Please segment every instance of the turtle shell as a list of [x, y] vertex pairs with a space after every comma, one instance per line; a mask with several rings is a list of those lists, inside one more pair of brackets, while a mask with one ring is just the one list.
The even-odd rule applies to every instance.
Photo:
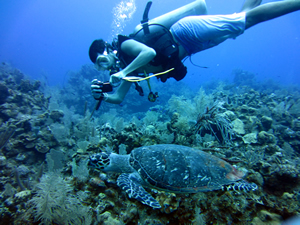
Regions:
[[241, 179], [245, 175], [242, 171], [237, 171], [234, 167], [225, 161], [207, 153], [199, 150], [184, 146], [167, 144], [147, 146], [134, 149], [131, 153], [130, 158], [130, 164], [139, 174], [145, 183], [147, 185], [158, 189], [176, 192], [194, 193], [204, 191], [209, 191], [221, 189], [223, 185], [231, 184]]

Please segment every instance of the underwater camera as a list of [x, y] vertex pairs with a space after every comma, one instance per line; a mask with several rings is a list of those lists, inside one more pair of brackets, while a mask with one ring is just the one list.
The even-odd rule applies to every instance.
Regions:
[[109, 92], [113, 91], [113, 88], [111, 84], [107, 81], [108, 82], [102, 82], [100, 80], [98, 84], [103, 93]]

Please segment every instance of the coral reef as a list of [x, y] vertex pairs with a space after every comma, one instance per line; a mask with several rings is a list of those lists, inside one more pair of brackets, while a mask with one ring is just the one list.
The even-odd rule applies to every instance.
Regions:
[[[276, 224], [300, 214], [299, 202], [300, 198], [300, 96], [299, 87], [283, 87], [271, 81], [263, 83], [256, 82], [254, 74], [246, 71], [234, 70], [234, 83], [205, 84], [197, 94], [182, 83], [165, 83], [157, 103], [150, 103], [140, 97], [132, 87], [122, 107], [103, 103], [100, 109], [90, 118], [95, 103], [90, 94], [90, 81], [97, 77], [108, 81], [108, 74], [99, 74], [89, 65], [83, 66], [80, 71], [69, 72], [69, 79], [64, 88], [50, 87], [39, 81], [32, 81], [21, 72], [6, 63], [1, 63], [0, 68], [0, 185], [1, 191], [0, 224], [64, 224], [68, 223], [79, 224]], [[163, 207], [155, 210], [127, 196], [116, 184], [117, 174], [111, 174], [100, 171], [89, 171], [86, 164], [90, 154], [101, 151], [125, 154], [140, 146], [171, 143], [193, 147], [208, 152], [229, 162], [242, 170], [247, 171], [246, 182], [255, 182], [259, 190], [247, 192], [227, 189], [210, 192], [192, 194], [170, 193], [157, 190], [147, 190]], [[151, 80], [153, 90], [161, 89], [160, 83]], [[147, 84], [141, 84], [146, 91]]]

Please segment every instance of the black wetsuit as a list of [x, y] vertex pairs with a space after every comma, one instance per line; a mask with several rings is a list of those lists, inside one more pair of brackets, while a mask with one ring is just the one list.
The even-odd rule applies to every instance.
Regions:
[[149, 25], [150, 33], [144, 34], [143, 29], [135, 33], [128, 36], [118, 35], [118, 45], [117, 43], [118, 51], [118, 57], [122, 63], [126, 66], [131, 63], [134, 59], [134, 57], [131, 57], [121, 50], [121, 44], [125, 41], [129, 39], [133, 39], [146, 45], [152, 48], [156, 51], [156, 56], [149, 64], [153, 66], [162, 66], [163, 70], [162, 72], [173, 68], [175, 69], [163, 75], [156, 77], [165, 83], [168, 78], [172, 77], [178, 81], [184, 78], [187, 72], [186, 68], [181, 61], [178, 56], [179, 55], [178, 44], [174, 40], [170, 31], [166, 28], [157, 24], [153, 24]]

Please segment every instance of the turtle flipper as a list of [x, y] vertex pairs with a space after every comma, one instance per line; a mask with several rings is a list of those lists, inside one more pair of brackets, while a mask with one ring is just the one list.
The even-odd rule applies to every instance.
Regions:
[[227, 186], [223, 186], [222, 189], [223, 190], [225, 190], [230, 191], [228, 190], [243, 191], [247, 192], [250, 191], [254, 191], [258, 189], [258, 186], [254, 183], [249, 183], [244, 181], [240, 181], [238, 182], [234, 182], [236, 183]]
[[130, 174], [122, 174], [118, 177], [117, 182], [118, 186], [122, 189], [126, 191], [126, 192], [129, 196], [131, 199], [131, 197], [136, 199], [144, 204], [148, 205], [154, 208], [161, 208], [160, 204], [147, 192], [145, 190], [139, 183], [130, 177]]

